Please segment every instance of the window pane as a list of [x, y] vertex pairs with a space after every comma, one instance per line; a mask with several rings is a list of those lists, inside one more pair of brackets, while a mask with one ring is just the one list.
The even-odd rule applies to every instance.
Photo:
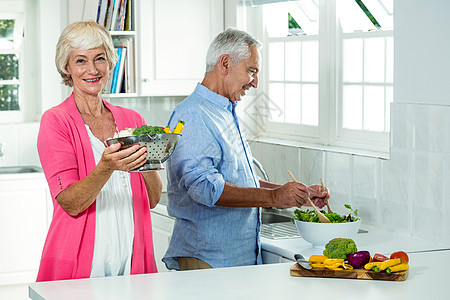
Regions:
[[5, 55], [0, 55], [0, 80], [15, 80], [19, 79], [19, 62], [17, 56], [14, 54], [3, 54]]
[[380, 87], [366, 86], [364, 89], [364, 130], [376, 131], [380, 132], [384, 131], [384, 116], [385, 110], [384, 91], [384, 87]]
[[318, 81], [318, 41], [311, 41], [309, 42], [302, 42], [302, 79], [304, 81]]
[[343, 82], [362, 82], [362, 68], [363, 70], [362, 63], [363, 63], [362, 56], [362, 39], [347, 39], [343, 41]]
[[394, 54], [394, 46], [393, 37], [387, 37], [386, 40], [386, 82], [391, 83], [393, 83], [393, 68], [394, 64], [393, 60]]
[[275, 42], [277, 43], [273, 43], [269, 44], [269, 80], [275, 80], [280, 81], [284, 80], [284, 43], [280, 42]]
[[291, 81], [300, 81], [300, 73], [301, 67], [300, 63], [301, 51], [301, 46], [300, 42], [288, 42], [285, 44], [286, 56], [285, 66], [286, 70], [285, 74], [286, 78], [284, 79]]
[[300, 116], [301, 108], [301, 88], [300, 84], [286, 84], [285, 90], [286, 108], [287, 108], [285, 113], [286, 117], [285, 121], [288, 123], [301, 124], [301, 114]]
[[19, 86], [17, 85], [0, 85], [0, 111], [4, 111], [19, 110]]
[[13, 19], [0, 19], [0, 48], [4, 48], [9, 49], [13, 48], [14, 40], [14, 34], [15, 20]]
[[343, 128], [361, 130], [362, 128], [362, 86], [343, 86]]
[[364, 40], [364, 80], [367, 82], [384, 82], [385, 76], [385, 41], [383, 37], [379, 37], [377, 38], [368, 38]]
[[302, 87], [302, 124], [307, 125], [318, 126], [318, 84], [304, 84]]
[[284, 122], [284, 113], [285, 109], [284, 102], [284, 84], [280, 83], [269, 84], [269, 120], [276, 122]]
[[337, 16], [343, 32], [367, 31], [372, 30], [376, 28], [367, 16], [359, 6], [355, 0], [340, 0], [336, 2]]

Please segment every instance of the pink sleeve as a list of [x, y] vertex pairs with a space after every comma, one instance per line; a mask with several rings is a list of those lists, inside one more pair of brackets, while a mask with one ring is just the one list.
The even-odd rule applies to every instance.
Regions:
[[57, 195], [71, 184], [79, 180], [77, 159], [75, 151], [73, 134], [70, 127], [75, 127], [65, 118], [64, 113], [58, 114], [51, 110], [45, 113], [41, 119], [40, 128], [38, 136], [37, 145], [39, 155], [42, 167], [49, 185], [50, 191], [53, 198], [56, 198]]

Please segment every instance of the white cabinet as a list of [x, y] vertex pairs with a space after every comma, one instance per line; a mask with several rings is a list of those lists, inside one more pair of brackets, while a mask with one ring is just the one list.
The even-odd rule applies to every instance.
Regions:
[[152, 210], [151, 213], [152, 223], [153, 237], [153, 241], [155, 256], [158, 272], [167, 272], [168, 270], [165, 265], [162, 261], [162, 259], [166, 252], [169, 245], [172, 234], [175, 219], [162, 212]]
[[140, 94], [145, 96], [154, 95], [165, 96], [188, 95], [194, 90], [196, 83], [202, 80], [205, 70], [205, 59], [209, 45], [215, 36], [223, 30], [223, 1], [209, 0], [147, 0], [138, 2], [140, 6], [137, 10], [139, 15], [139, 23], [138, 32], [140, 44], [138, 71], [141, 75], [140, 82], [141, 89]]
[[263, 264], [269, 264], [280, 263], [291, 262], [295, 261], [293, 259], [289, 259], [285, 257], [278, 254], [276, 254], [266, 250], [262, 250], [262, 252], [261, 252]]
[[51, 199], [43, 173], [37, 174], [28, 174], [0, 175], [0, 239], [1, 243], [0, 252], [0, 285], [27, 283], [34, 282], [36, 278], [43, 246], [49, 225], [50, 216], [52, 209]]

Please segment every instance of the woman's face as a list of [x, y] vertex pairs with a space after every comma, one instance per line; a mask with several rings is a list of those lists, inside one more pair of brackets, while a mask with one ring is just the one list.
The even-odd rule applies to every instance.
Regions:
[[72, 50], [69, 56], [69, 60], [66, 68], [69, 76], [72, 78], [74, 92], [90, 95], [99, 95], [108, 81], [110, 68], [106, 56], [106, 52], [103, 46], [90, 49], [76, 49]]

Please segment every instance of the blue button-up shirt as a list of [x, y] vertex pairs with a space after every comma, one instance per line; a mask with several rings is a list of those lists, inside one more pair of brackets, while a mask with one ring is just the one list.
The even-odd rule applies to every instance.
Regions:
[[168, 202], [168, 213], [176, 219], [169, 247], [163, 260], [169, 269], [179, 269], [177, 257], [195, 257], [204, 261], [214, 268], [260, 264], [261, 262], [259, 235], [260, 227], [260, 208], [237, 208], [217, 206], [216, 204], [222, 193], [226, 182], [245, 187], [259, 187], [259, 179], [253, 166], [250, 148], [242, 131], [235, 113], [235, 105], [226, 98], [213, 92], [199, 83], [194, 92], [175, 108], [169, 121], [169, 126], [173, 129], [179, 120], [185, 121], [184, 129], [174, 152], [166, 164], [168, 184], [167, 188]]

